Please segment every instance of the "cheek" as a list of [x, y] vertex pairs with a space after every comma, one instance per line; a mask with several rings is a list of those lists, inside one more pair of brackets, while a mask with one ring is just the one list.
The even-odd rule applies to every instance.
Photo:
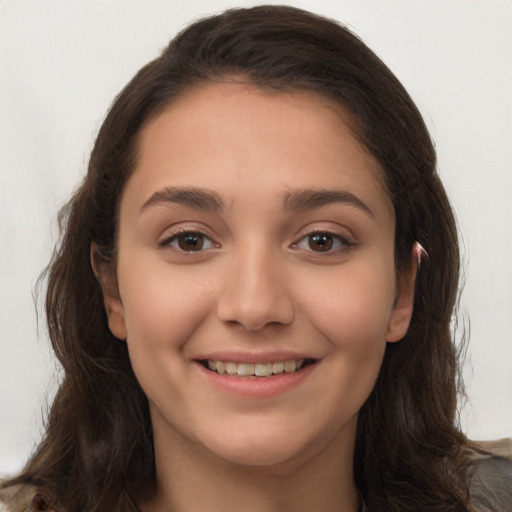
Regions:
[[168, 265], [156, 262], [148, 265], [142, 264], [142, 258], [135, 257], [126, 262], [119, 264], [120, 290], [124, 311], [127, 336], [126, 341], [132, 366], [138, 381], [150, 401], [159, 404], [172, 403], [182, 410], [186, 406], [183, 402], [182, 389], [188, 382], [187, 364], [183, 364], [183, 356], [186, 351], [187, 342], [210, 314], [212, 303], [211, 285], [207, 276], [194, 280], [186, 268], [173, 268]]
[[120, 290], [124, 310], [128, 344], [132, 346], [139, 345], [161, 349], [180, 348], [208, 314], [211, 309], [212, 292], [208, 275], [198, 276], [196, 270], [194, 276], [190, 276], [190, 270], [185, 267], [176, 269], [159, 261], [145, 265], [139, 262], [144, 258], [130, 258], [130, 265], [120, 266]]
[[[325, 275], [324, 279], [304, 281], [303, 308], [311, 323], [336, 347], [349, 349], [355, 355], [360, 352], [364, 356], [375, 347], [385, 346], [385, 336], [392, 312], [395, 293], [395, 279], [392, 264], [377, 260], [369, 264], [363, 262], [338, 267], [335, 271]], [[322, 286], [317, 286], [320, 280]]]

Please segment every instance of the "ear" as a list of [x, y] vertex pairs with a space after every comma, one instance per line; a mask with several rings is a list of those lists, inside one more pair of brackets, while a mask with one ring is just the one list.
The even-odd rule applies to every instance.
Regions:
[[119, 339], [126, 340], [127, 336], [123, 305], [119, 293], [116, 275], [112, 268], [112, 265], [108, 263], [95, 242], [91, 242], [90, 258], [93, 271], [100, 285], [102, 290], [105, 310], [107, 315], [109, 328], [113, 335]]
[[413, 314], [414, 298], [415, 282], [419, 264], [419, 260], [413, 252], [409, 268], [398, 277], [397, 281], [397, 292], [394, 304], [385, 338], [387, 342], [396, 342], [402, 339], [406, 334]]

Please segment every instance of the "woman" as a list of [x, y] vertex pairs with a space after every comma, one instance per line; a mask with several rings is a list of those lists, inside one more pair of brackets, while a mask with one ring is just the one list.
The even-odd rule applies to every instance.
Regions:
[[[455, 427], [457, 357], [450, 335], [450, 322], [457, 294], [459, 256], [453, 213], [435, 169], [436, 155], [422, 118], [403, 87], [381, 61], [351, 33], [335, 23], [297, 9], [269, 6], [231, 11], [195, 23], [178, 35], [159, 58], [145, 66], [118, 96], [101, 129], [92, 152], [87, 177], [62, 214], [65, 236], [49, 268], [46, 307], [51, 340], [65, 375], [49, 416], [46, 436], [21, 475], [3, 486], [9, 510], [106, 511], [274, 510], [357, 511], [406, 510], [455, 511], [510, 510], [510, 465], [504, 458], [492, 458], [474, 448]], [[497, 482], [485, 483], [489, 473]]]

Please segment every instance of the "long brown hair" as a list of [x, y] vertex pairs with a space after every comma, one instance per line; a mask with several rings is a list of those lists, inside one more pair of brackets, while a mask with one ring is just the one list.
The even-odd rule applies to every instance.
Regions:
[[130, 483], [144, 484], [154, 481], [153, 443], [147, 400], [132, 371], [125, 343], [116, 339], [108, 329], [101, 291], [90, 264], [90, 248], [93, 240], [99, 248], [95, 257], [106, 271], [116, 272], [117, 212], [124, 186], [136, 166], [138, 139], [142, 127], [191, 87], [218, 80], [242, 80], [274, 92], [306, 91], [340, 105], [351, 113], [358, 137], [380, 164], [396, 216], [395, 256], [397, 276], [408, 266], [416, 240], [430, 255], [418, 274], [413, 317], [406, 338], [388, 346], [375, 388], [360, 412], [354, 466], [356, 481], [370, 511], [468, 511], [463, 450], [465, 439], [455, 426], [457, 399], [457, 356], [449, 328], [457, 295], [459, 260], [456, 226], [447, 196], [436, 172], [436, 154], [424, 121], [407, 92], [383, 62], [351, 32], [333, 21], [291, 7], [263, 6], [249, 9], [236, 9], [196, 22], [179, 34], [157, 59], [144, 66], [117, 97], [102, 126], [93, 149], [86, 178], [60, 215], [64, 233], [49, 267], [46, 306], [48, 329], [55, 352], [63, 368], [63, 380], [50, 412], [44, 439], [16, 481], [44, 486], [66, 512], [122, 510], [125, 487]]

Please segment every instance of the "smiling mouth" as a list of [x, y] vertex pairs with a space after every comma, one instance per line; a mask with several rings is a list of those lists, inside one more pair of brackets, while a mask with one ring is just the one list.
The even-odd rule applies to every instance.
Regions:
[[221, 361], [203, 360], [199, 361], [204, 367], [211, 371], [221, 375], [244, 377], [268, 377], [285, 373], [295, 373], [316, 362], [314, 359], [300, 359], [298, 360], [292, 360], [263, 363], [254, 363], [246, 362], [238, 363], [231, 361]]

